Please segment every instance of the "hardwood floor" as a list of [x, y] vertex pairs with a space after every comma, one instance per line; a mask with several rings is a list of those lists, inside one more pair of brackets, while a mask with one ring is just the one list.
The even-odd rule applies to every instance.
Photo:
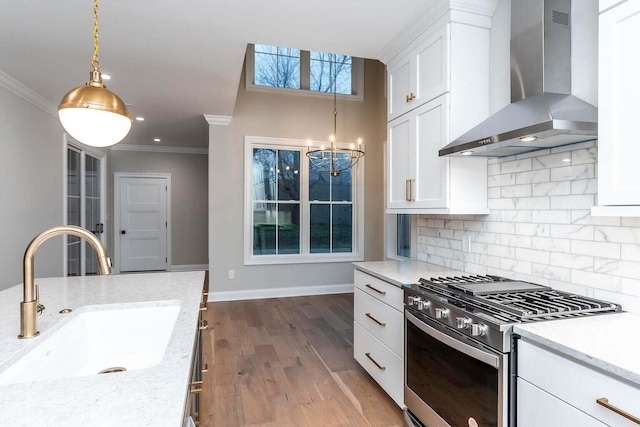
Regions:
[[209, 303], [206, 315], [210, 329], [204, 333], [204, 362], [208, 364], [208, 372], [204, 374], [204, 390], [202, 394], [202, 426], [212, 427], [257, 426], [281, 427], [286, 426], [368, 426], [373, 427], [402, 426], [402, 414], [399, 408], [353, 358], [353, 294], [302, 297]]

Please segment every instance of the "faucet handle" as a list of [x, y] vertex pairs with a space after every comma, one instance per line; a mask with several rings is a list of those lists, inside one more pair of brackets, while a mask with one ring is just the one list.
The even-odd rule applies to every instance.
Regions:
[[36, 284], [35, 287], [35, 300], [38, 306], [40, 300], [39, 299], [39, 285]]

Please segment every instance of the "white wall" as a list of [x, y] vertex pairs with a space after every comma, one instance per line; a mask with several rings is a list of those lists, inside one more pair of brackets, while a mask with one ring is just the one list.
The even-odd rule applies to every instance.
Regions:
[[[137, 173], [163, 173], [171, 174], [171, 236], [172, 268], [181, 268], [180, 266], [200, 266], [208, 264], [208, 249], [207, 245], [208, 231], [208, 186], [207, 182], [208, 170], [208, 158], [206, 154], [193, 154], [111, 150], [108, 163], [109, 171], [108, 179], [109, 183], [109, 208], [111, 219], [118, 213], [113, 211], [113, 187], [114, 173], [118, 172]], [[109, 233], [109, 242], [113, 242], [113, 233]], [[112, 230], [113, 220], [108, 229]]]
[[[244, 135], [323, 140], [333, 133], [333, 98], [284, 94], [273, 91], [245, 90], [243, 74], [233, 117], [228, 126], [210, 125], [209, 166], [210, 227], [209, 232], [210, 273], [212, 292], [225, 293], [225, 298], [238, 298], [251, 295], [267, 295], [277, 288], [305, 288], [353, 284], [353, 266], [349, 263], [307, 264], [245, 266], [243, 255], [244, 226], [243, 222], [244, 200]], [[365, 61], [365, 102], [338, 100], [338, 133], [341, 139], [354, 141], [362, 136], [366, 144], [365, 190], [365, 260], [381, 260], [383, 256], [383, 143], [386, 138], [386, 115], [384, 93], [384, 66], [376, 61]], [[229, 269], [235, 270], [235, 279], [228, 279]]]
[[[22, 259], [26, 246], [36, 234], [50, 227], [61, 224], [63, 219], [63, 157], [65, 153], [63, 146], [63, 131], [56, 116], [36, 106], [6, 89], [0, 84], [0, 174], [2, 206], [0, 210], [0, 289], [4, 289], [22, 282]], [[57, 237], [45, 243], [38, 252], [35, 264], [36, 277], [61, 276], [63, 269], [62, 258], [63, 238]]]

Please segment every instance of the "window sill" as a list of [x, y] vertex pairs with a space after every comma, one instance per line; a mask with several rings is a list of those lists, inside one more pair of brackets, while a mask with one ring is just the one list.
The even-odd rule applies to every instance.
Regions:
[[252, 256], [244, 260], [244, 265], [298, 264], [331, 263], [353, 262], [364, 261], [364, 256], [356, 254], [350, 253], [349, 254], [331, 255], [326, 254], [292, 255], [274, 255]]
[[[274, 93], [311, 97], [326, 98], [333, 98], [333, 92], [326, 92], [314, 91], [307, 89], [301, 89], [277, 87], [265, 86], [246, 83], [246, 90]], [[336, 94], [336, 99], [341, 99], [353, 101], [364, 101], [364, 97], [363, 94], [341, 94], [340, 93]]]

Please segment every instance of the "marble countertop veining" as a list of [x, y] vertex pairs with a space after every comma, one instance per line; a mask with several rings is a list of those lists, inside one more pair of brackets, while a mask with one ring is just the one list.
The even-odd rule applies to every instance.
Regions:
[[180, 311], [164, 356], [160, 363], [152, 367], [106, 375], [85, 376], [18, 384], [0, 385], [0, 426], [7, 426], [155, 426], [182, 426], [184, 403], [187, 396], [191, 361], [204, 279], [204, 272], [188, 272], [162, 273], [36, 279], [36, 283], [40, 286], [40, 301], [47, 308], [37, 320], [40, 336], [22, 341], [16, 337], [19, 331], [19, 304], [22, 300], [22, 284], [0, 292], [0, 373], [62, 326], [74, 313], [63, 315], [58, 312], [65, 307], [77, 311], [82, 307], [108, 304], [113, 305], [127, 304], [148, 306], [150, 301], [179, 301]]
[[379, 278], [390, 282], [398, 286], [402, 286], [406, 284], [417, 283], [420, 278], [426, 278], [437, 277], [445, 275], [460, 275], [465, 273], [457, 270], [453, 270], [449, 268], [414, 260], [407, 260], [405, 261], [386, 261], [364, 262], [357, 262], [353, 263], [356, 269], [363, 271]]
[[629, 313], [616, 313], [606, 315], [559, 320], [547, 322], [524, 324], [514, 326], [514, 332], [527, 339], [579, 360], [587, 364], [632, 382], [640, 386], [640, 315]]

